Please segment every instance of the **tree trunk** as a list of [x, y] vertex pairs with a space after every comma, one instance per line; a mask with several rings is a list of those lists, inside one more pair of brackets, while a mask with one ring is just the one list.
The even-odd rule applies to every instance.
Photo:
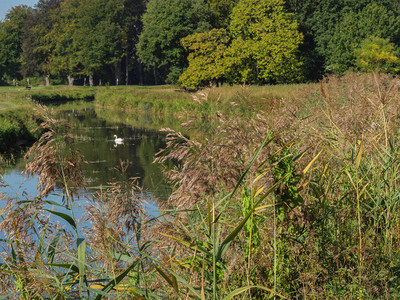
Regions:
[[68, 75], [68, 84], [69, 86], [73, 86], [74, 82], [74, 77], [72, 75]]
[[118, 85], [121, 80], [122, 71], [121, 68], [121, 62], [118, 62], [115, 66], [115, 73], [116, 85]]
[[128, 85], [129, 83], [129, 60], [128, 53], [129, 55], [128, 47], [126, 47], [126, 60], [125, 65], [126, 63], [125, 68], [125, 85]]
[[93, 80], [93, 75], [89, 75], [89, 85], [92, 87], [94, 85]]
[[154, 63], [153, 70], [154, 80], [154, 84], [157, 85], [158, 84], [157, 81], [156, 66]]
[[46, 86], [50, 86], [50, 74], [46, 74], [45, 79], [45, 84]]
[[142, 64], [141, 60], [138, 61], [139, 65], [139, 77], [140, 85], [143, 85], [144, 83], [143, 72], [142, 68]]

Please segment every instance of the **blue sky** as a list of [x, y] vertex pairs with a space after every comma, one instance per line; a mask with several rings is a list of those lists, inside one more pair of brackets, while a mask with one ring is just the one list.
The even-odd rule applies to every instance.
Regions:
[[4, 20], [6, 13], [13, 7], [20, 5], [26, 5], [34, 7], [33, 6], [39, 1], [37, 0], [0, 0], [0, 20]]

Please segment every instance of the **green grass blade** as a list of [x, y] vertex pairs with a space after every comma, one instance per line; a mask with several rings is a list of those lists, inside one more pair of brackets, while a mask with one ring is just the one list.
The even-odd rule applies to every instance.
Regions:
[[[97, 294], [96, 300], [97, 299], [101, 299], [103, 297], [110, 297], [114, 296], [110, 294], [101, 290], [93, 288], [89, 286], [85, 288], [87, 289], [87, 290], [92, 292], [96, 294]], [[100, 298], [97, 298], [98, 297], [100, 296]]]
[[191, 243], [178, 238], [171, 235], [165, 234], [160, 232], [160, 234], [173, 239], [177, 241], [183, 245], [195, 251], [200, 251], [210, 257], [212, 257], [212, 254], [204, 248], [194, 243]]
[[188, 288], [194, 295], [200, 299], [201, 299], [201, 294], [192, 286], [182, 277], [178, 274], [170, 270], [170, 273], [175, 276], [175, 277], [180, 283]]
[[75, 264], [71, 264], [65, 263], [66, 264], [60, 263], [48, 263], [50, 264], [46, 264], [46, 265], [54, 267], [58, 267], [67, 269], [72, 271], [77, 274], [79, 274], [79, 269]]
[[[109, 282], [101, 291], [107, 293], [109, 292], [124, 279], [137, 264], [138, 264], [140, 260], [137, 260], [132, 264], [123, 272], [118, 276]], [[103, 296], [99, 294], [95, 299], [96, 300], [100, 300], [102, 297]]]
[[66, 233], [65, 232], [64, 230], [59, 230], [56, 234], [56, 235], [50, 243], [49, 245], [47, 254], [48, 260], [50, 263], [51, 265], [54, 261], [54, 260], [56, 249], [57, 246], [61, 235], [61, 231], [62, 232]]
[[248, 286], [240, 288], [239, 288], [235, 290], [222, 299], [225, 300], [229, 300], [236, 296], [241, 294], [253, 288], [261, 289], [269, 292], [284, 299], [288, 299], [285, 297], [275, 292], [271, 289], [265, 287], [259, 286]]
[[37, 248], [35, 257], [35, 261], [37, 261], [37, 260], [42, 254], [42, 252], [45, 236], [48, 224], [46, 224], [42, 231], [42, 234], [39, 240], [39, 244]]
[[125, 254], [118, 253], [113, 251], [113, 252], [110, 253], [110, 256], [118, 260], [119, 261], [123, 261], [131, 264], [136, 262], [138, 260], [136, 259], [131, 257]]
[[231, 199], [236, 192], [247, 174], [264, 147], [270, 143], [274, 138], [273, 135], [271, 138], [271, 133], [267, 135], [263, 142], [254, 156], [246, 169], [239, 179], [233, 191], [227, 195], [218, 202], [216, 206], [218, 207], [221, 203]]
[[174, 288], [175, 292], [179, 295], [179, 290], [175, 276], [172, 275], [172, 279], [160, 268], [156, 266], [154, 266], [156, 270], [167, 282], [170, 286]]
[[77, 227], [75, 222], [73, 218], [70, 216], [64, 213], [59, 212], [46, 209], [44, 210], [47, 211], [51, 213], [60, 217], [69, 223], [74, 229], [75, 230], [77, 230]]
[[219, 247], [217, 252], [216, 259], [216, 263], [220, 260], [232, 241], [237, 236], [244, 226], [248, 220], [254, 212], [256, 208], [267, 196], [269, 194], [279, 186], [282, 180], [286, 178], [289, 174], [280, 179], [255, 203], [253, 207], [243, 219], [235, 228], [224, 240]]
[[86, 266], [85, 268], [86, 262], [86, 242], [84, 239], [80, 238], [77, 241], [77, 249], [78, 259], [79, 279], [79, 290], [81, 295], [82, 295], [82, 291], [83, 283], [86, 277]]

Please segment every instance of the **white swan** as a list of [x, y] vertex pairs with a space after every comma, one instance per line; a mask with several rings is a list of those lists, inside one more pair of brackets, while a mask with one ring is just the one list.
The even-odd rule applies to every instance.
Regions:
[[117, 135], [114, 135], [114, 142], [117, 144], [122, 144], [124, 139], [122, 138], [118, 138]]

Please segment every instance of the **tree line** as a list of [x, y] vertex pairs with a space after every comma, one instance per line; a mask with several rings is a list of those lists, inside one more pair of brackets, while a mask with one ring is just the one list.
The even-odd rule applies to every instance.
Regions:
[[41, 78], [46, 82], [76, 84], [150, 84], [177, 83], [187, 88], [195, 88], [211, 84], [230, 83], [269, 84], [314, 81], [329, 73], [341, 74], [350, 70], [372, 71], [377, 70], [395, 74], [399, 72], [400, 18], [400, 0], [133, 0], [39, 0], [35, 7], [19, 6], [12, 8], [0, 24], [0, 78], [4, 84], [30, 77]]

